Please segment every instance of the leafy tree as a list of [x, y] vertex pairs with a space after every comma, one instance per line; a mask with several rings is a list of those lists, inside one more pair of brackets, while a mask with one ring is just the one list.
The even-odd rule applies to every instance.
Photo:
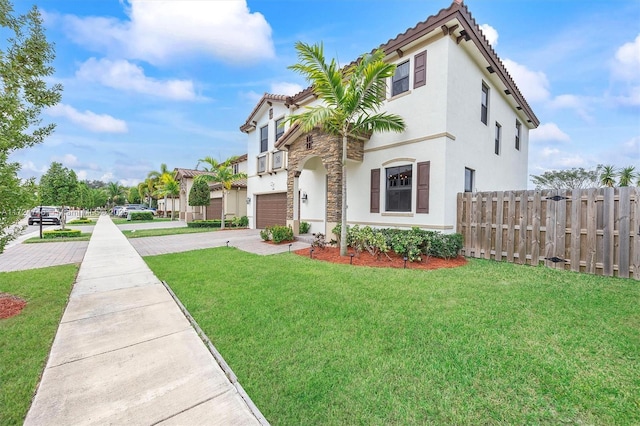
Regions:
[[637, 175], [635, 171], [635, 166], [628, 166], [623, 168], [619, 171], [618, 178], [619, 176], [618, 186], [623, 187], [629, 186], [633, 185], [633, 182]]
[[[147, 177], [153, 180], [155, 190], [159, 189], [161, 185], [164, 185], [167, 180], [171, 177], [173, 177], [166, 164], [162, 163], [160, 167], [160, 170], [156, 171], [152, 171], [148, 173]], [[164, 199], [164, 217], [168, 216], [167, 215], [166, 211], [167, 209], [167, 197], [165, 194]]]
[[536, 189], [568, 189], [566, 190], [596, 187], [600, 186], [599, 172], [599, 168], [591, 170], [586, 170], [583, 168], [570, 168], [572, 169], [547, 171], [541, 175], [531, 175], [531, 181], [536, 185]]
[[126, 200], [125, 195], [124, 197], [125, 192], [125, 188], [120, 184], [116, 182], [109, 182], [106, 187], [106, 190], [108, 197], [109, 206], [112, 207], [118, 204], [123, 204]]
[[154, 191], [155, 183], [152, 178], [147, 178], [143, 182], [138, 183], [138, 191], [142, 200], [147, 199], [148, 207], [151, 208], [152, 195]]
[[66, 218], [65, 207], [77, 205], [79, 197], [79, 189], [77, 177], [74, 171], [62, 166], [62, 164], [57, 162], [53, 162], [47, 172], [41, 177], [39, 186], [41, 202], [47, 205], [61, 205], [61, 221], [62, 229], [65, 229], [66, 223]]
[[615, 166], [607, 165], [602, 167], [602, 170], [599, 177], [600, 183], [604, 186], [611, 187], [615, 186], [615, 178], [617, 173], [614, 167]]
[[222, 186], [222, 196], [221, 229], [224, 229], [225, 225], [225, 199], [234, 182], [247, 177], [246, 173], [235, 173], [234, 174], [232, 164], [238, 157], [231, 157], [224, 162], [220, 163], [211, 157], [205, 157], [204, 159], [200, 159], [198, 163], [198, 167], [202, 162], [209, 165], [204, 167], [204, 171], [211, 173], [199, 175], [195, 178], [194, 183], [199, 180], [207, 182], [211, 182], [220, 183]]
[[[191, 206], [210, 206], [210, 190], [208, 184], [205, 180], [199, 179], [195, 179], [189, 193], [188, 198], [188, 204]], [[206, 209], [204, 209], [204, 219], [206, 219]]]
[[[157, 193], [159, 196], [163, 196], [166, 200], [169, 196], [172, 200], [171, 220], [175, 219], [174, 218], [175, 208], [175, 198], [180, 195], [180, 183], [170, 174], [163, 177], [162, 183], [158, 186]], [[166, 201], [165, 202], [165, 217], [166, 215]]]
[[127, 198], [130, 203], [132, 203], [139, 204], [142, 200], [142, 198], [139, 191], [137, 186], [134, 186], [127, 189]]
[[356, 135], [368, 135], [373, 132], [391, 131], [402, 132], [406, 125], [400, 116], [379, 111], [385, 98], [388, 78], [394, 75], [396, 66], [384, 62], [384, 52], [380, 50], [362, 56], [353, 64], [340, 69], [334, 58], [328, 65], [325, 59], [322, 44], [310, 45], [298, 41], [295, 46], [297, 51], [299, 62], [289, 68], [303, 75], [313, 87], [314, 92], [323, 103], [308, 108], [300, 114], [290, 117], [289, 121], [299, 123], [303, 132], [308, 132], [320, 126], [325, 132], [342, 137], [342, 198], [340, 252], [341, 256], [347, 256], [347, 153], [348, 137]]
[[91, 187], [87, 180], [79, 183], [79, 196], [78, 207], [89, 210], [101, 207], [104, 207], [107, 203], [108, 196], [106, 190], [101, 188], [95, 188]]
[[47, 42], [38, 9], [34, 6], [24, 15], [16, 15], [10, 0], [0, 0], [0, 27], [6, 40], [0, 47], [0, 137], [0, 254], [4, 251], [7, 243], [17, 237], [24, 227], [15, 225], [24, 217], [24, 212], [35, 204], [35, 189], [33, 180], [21, 181], [18, 175], [19, 163], [9, 162], [9, 156], [13, 151], [33, 146], [41, 142], [54, 131], [55, 124], [41, 126], [40, 114], [43, 108], [52, 106], [60, 101], [62, 86], [57, 84], [49, 87], [44, 79], [55, 71], [50, 65], [55, 55], [53, 46]]

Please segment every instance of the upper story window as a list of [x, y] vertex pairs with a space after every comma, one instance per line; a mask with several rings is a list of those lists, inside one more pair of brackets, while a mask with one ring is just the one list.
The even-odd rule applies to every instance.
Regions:
[[496, 121], [495, 136], [495, 144], [494, 151], [496, 155], [500, 155], [500, 151], [501, 133], [501, 125], [497, 122]]
[[465, 176], [464, 191], [467, 192], [473, 192], [475, 177], [475, 170], [469, 168], [465, 168]]
[[410, 63], [408, 60], [397, 66], [394, 76], [392, 78], [392, 91], [391, 95], [395, 96], [409, 90], [409, 71]]
[[275, 141], [277, 141], [284, 133], [284, 117], [275, 121]]
[[260, 129], [260, 152], [266, 152], [268, 149], [268, 126], [265, 126]]
[[234, 163], [233, 165], [232, 163], [232, 173], [234, 174], [238, 174], [239, 170], [239, 166], [238, 163]]
[[412, 182], [412, 165], [406, 165], [404, 166], [386, 168], [386, 211], [393, 212], [411, 212]]
[[280, 169], [283, 167], [284, 153], [283, 151], [277, 151], [273, 153], [273, 169]]
[[483, 83], [482, 86], [481, 110], [481, 119], [482, 123], [487, 124], [488, 120], [488, 114], [489, 92], [489, 87]]
[[515, 148], [516, 150], [520, 150], [520, 146], [521, 130], [521, 123], [517, 120], [516, 119], [516, 124], [515, 143]]

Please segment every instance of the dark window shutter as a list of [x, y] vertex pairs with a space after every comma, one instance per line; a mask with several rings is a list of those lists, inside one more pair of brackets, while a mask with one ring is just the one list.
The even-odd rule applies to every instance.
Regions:
[[424, 51], [415, 55], [414, 60], [414, 88], [426, 85], [426, 51]]
[[417, 194], [416, 213], [429, 213], [429, 192], [430, 170], [430, 162], [428, 161], [426, 162], [419, 162], [417, 165]]
[[371, 169], [370, 202], [370, 213], [379, 213], [380, 209], [380, 169]]

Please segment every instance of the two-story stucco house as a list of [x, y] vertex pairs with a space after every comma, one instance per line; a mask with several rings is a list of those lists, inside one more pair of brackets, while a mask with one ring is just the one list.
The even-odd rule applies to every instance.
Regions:
[[[395, 76], [389, 79], [383, 110], [403, 116], [407, 129], [402, 133], [377, 133], [365, 140], [354, 139], [349, 142], [347, 172], [348, 223], [381, 227], [416, 227], [452, 232], [456, 222], [456, 194], [462, 191], [527, 189], [529, 131], [539, 126], [539, 121], [463, 2], [457, 1], [380, 46], [386, 54], [385, 60], [397, 65]], [[290, 224], [296, 231], [300, 221], [310, 222], [312, 231], [329, 234], [341, 216], [341, 140], [318, 130], [303, 134], [296, 125], [281, 127], [282, 119], [320, 101], [309, 88], [293, 96], [265, 94], [240, 128], [248, 138], [248, 186], [247, 211], [252, 229], [275, 224]]]
[[[223, 189], [221, 184], [212, 182], [209, 184], [210, 192], [210, 205], [205, 207], [197, 206], [190, 206], [188, 202], [189, 196], [195, 177], [202, 174], [212, 174], [204, 171], [191, 169], [177, 168], [173, 172], [176, 180], [180, 182], [180, 194], [179, 199], [176, 199], [176, 210], [180, 209], [179, 219], [188, 222], [205, 219], [211, 220], [216, 219], [221, 219], [223, 201], [222, 192]], [[224, 199], [224, 209], [226, 218], [241, 217], [247, 215], [247, 183], [246, 179], [240, 179], [233, 182], [230, 190]], [[247, 155], [245, 154], [235, 159], [231, 164], [234, 173], [247, 173]], [[168, 204], [171, 205], [170, 199]]]

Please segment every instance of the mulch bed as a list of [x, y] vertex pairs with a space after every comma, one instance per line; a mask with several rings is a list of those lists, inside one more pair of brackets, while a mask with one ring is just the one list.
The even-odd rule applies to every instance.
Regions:
[[4, 319], [12, 317], [19, 314], [26, 305], [27, 303], [24, 299], [5, 293], [0, 293], [0, 319]]
[[[351, 263], [356, 266], [362, 266], [392, 268], [405, 268], [405, 263], [402, 257], [393, 252], [387, 253], [388, 257], [383, 254], [377, 257], [372, 256], [368, 252], [364, 252], [354, 255], [352, 261], [350, 256], [340, 256], [340, 250], [336, 247], [326, 247], [323, 249], [319, 248], [315, 248], [312, 255], [313, 259], [335, 263], [347, 264]], [[464, 257], [460, 256], [456, 258], [449, 259], [435, 258], [426, 258], [426, 255], [421, 262], [406, 262], [406, 269], [412, 269], [431, 270], [436, 269], [457, 267], [466, 265], [467, 261]], [[310, 257], [310, 248], [293, 251], [298, 255]], [[350, 249], [348, 252], [350, 255], [354, 251]]]

